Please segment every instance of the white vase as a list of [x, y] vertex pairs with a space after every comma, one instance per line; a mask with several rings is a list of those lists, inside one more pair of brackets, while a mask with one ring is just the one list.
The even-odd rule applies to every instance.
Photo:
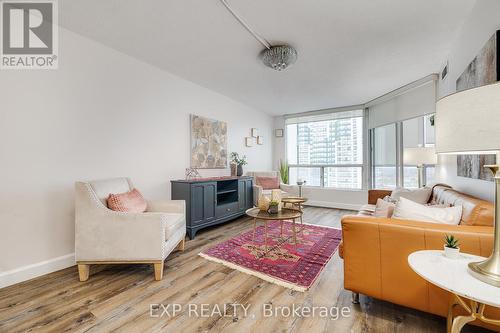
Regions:
[[460, 256], [460, 248], [450, 248], [445, 245], [444, 246], [444, 256], [450, 259], [458, 259]]

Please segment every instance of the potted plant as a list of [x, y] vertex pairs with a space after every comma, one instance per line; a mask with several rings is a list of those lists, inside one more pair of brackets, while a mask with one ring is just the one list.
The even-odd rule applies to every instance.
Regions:
[[281, 179], [284, 184], [288, 184], [289, 180], [289, 170], [288, 163], [281, 160], [280, 159], [280, 164], [279, 166]]
[[458, 239], [456, 238], [452, 235], [445, 235], [444, 253], [445, 257], [452, 259], [458, 259], [460, 250], [459, 246]]
[[237, 170], [236, 173], [237, 176], [242, 176], [243, 174], [243, 165], [247, 165], [246, 156], [244, 155], [240, 158], [239, 154], [235, 152], [232, 152], [230, 156], [231, 156], [231, 164], [236, 165]]
[[277, 201], [272, 201], [269, 203], [269, 207], [268, 212], [270, 214], [277, 214], [279, 211], [279, 202]]

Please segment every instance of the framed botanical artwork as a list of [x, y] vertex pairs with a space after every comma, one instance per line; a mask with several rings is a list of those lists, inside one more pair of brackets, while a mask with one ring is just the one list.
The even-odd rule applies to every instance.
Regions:
[[257, 144], [259, 145], [263, 145], [263, 137], [261, 136], [257, 136]]
[[228, 159], [227, 152], [227, 123], [221, 121], [210, 119], [195, 115], [191, 115], [191, 168], [201, 169], [226, 168]]
[[253, 145], [253, 137], [246, 137], [245, 139], [245, 143], [246, 147], [252, 147]]
[[275, 137], [283, 137], [284, 135], [284, 130], [282, 129], [275, 129]]
[[251, 128], [251, 137], [257, 138], [258, 134], [258, 129], [256, 128]]

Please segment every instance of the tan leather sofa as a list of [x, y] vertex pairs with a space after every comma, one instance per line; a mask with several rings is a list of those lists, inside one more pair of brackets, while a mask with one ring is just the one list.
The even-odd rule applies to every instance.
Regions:
[[[415, 251], [427, 249], [442, 249], [444, 234], [452, 234], [459, 238], [461, 251], [487, 257], [492, 253], [493, 235], [494, 207], [492, 203], [475, 198], [444, 186], [434, 186], [429, 202], [463, 206], [462, 222], [457, 226], [430, 223], [418, 221], [403, 220], [356, 215], [344, 216], [342, 220], [343, 241], [339, 252], [344, 261], [344, 289], [419, 310], [446, 317], [450, 297], [449, 293], [427, 282], [416, 274], [408, 265], [407, 260], [408, 255]], [[375, 204], [377, 199], [389, 195], [391, 191], [369, 190], [369, 204]], [[500, 318], [500, 309], [487, 308], [485, 314], [496, 319]], [[478, 325], [485, 326], [478, 322]]]

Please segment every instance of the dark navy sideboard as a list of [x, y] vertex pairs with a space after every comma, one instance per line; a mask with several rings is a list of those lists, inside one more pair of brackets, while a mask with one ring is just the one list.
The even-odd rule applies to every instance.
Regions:
[[253, 177], [242, 176], [244, 177], [224, 177], [184, 180], [177, 180], [171, 181], [171, 198], [174, 200], [186, 200], [186, 223], [187, 233], [190, 239], [194, 239], [197, 232], [201, 229], [228, 221], [244, 215], [246, 210], [253, 207]]

